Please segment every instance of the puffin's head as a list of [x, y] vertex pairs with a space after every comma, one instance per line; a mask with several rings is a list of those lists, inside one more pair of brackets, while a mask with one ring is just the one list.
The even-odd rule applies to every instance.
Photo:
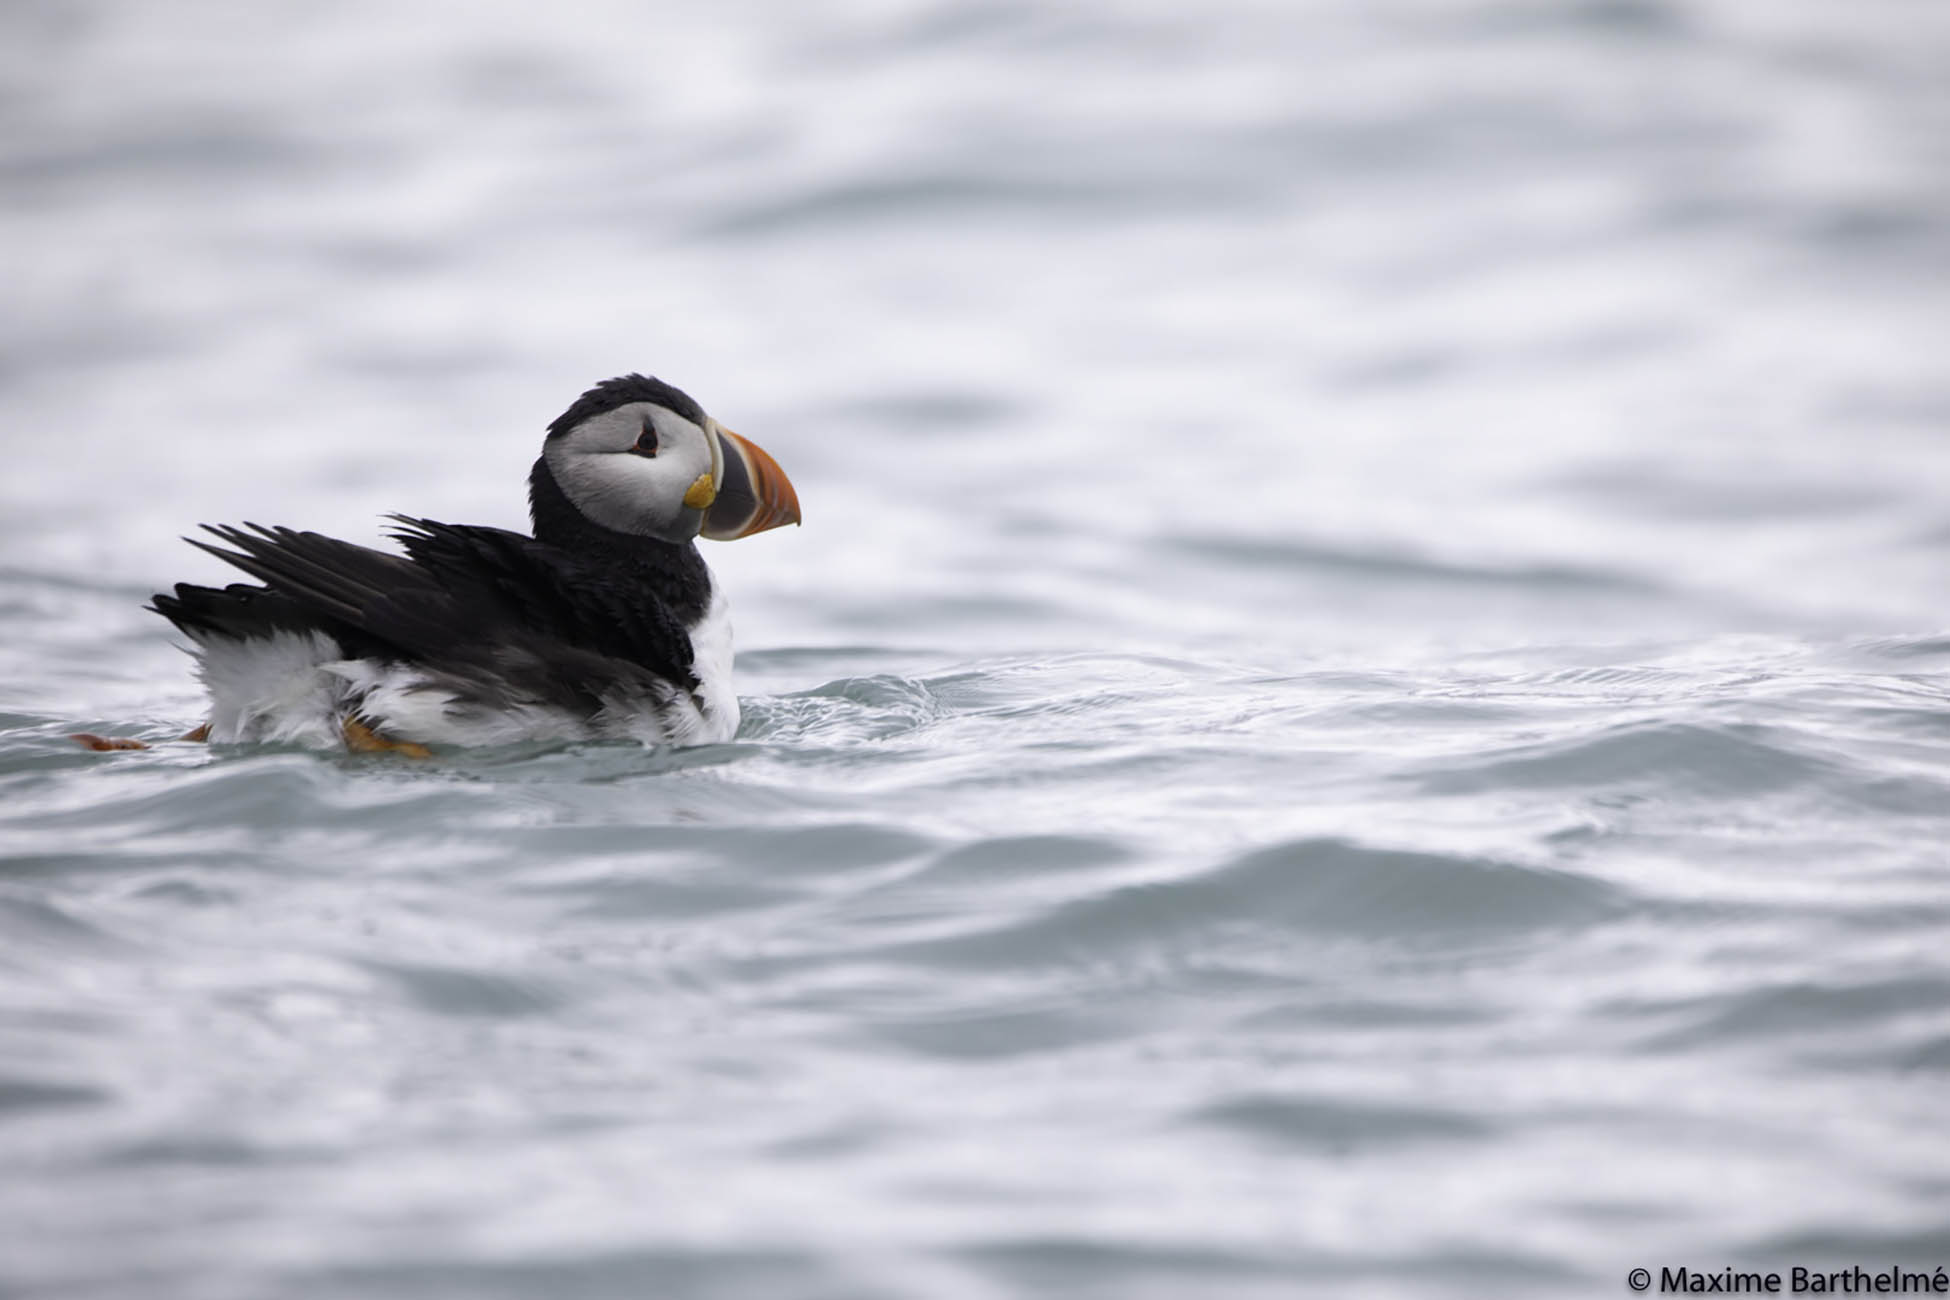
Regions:
[[698, 536], [725, 541], [801, 520], [796, 492], [778, 464], [757, 445], [723, 428], [683, 392], [654, 378], [631, 374], [597, 383], [549, 426], [542, 457], [563, 494], [587, 519], [614, 531], [680, 543]]

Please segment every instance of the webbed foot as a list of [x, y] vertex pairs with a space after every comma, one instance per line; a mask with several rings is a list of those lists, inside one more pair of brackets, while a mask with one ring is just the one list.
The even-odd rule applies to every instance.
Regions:
[[98, 752], [104, 752], [124, 750], [142, 750], [150, 747], [146, 742], [130, 738], [118, 738], [104, 737], [94, 733], [72, 733], [69, 738], [77, 742], [87, 749]]
[[431, 757], [431, 751], [426, 746], [413, 742], [397, 741], [383, 736], [356, 718], [348, 717], [343, 721], [341, 729], [347, 748], [353, 752], [366, 753], [392, 752], [419, 759]]

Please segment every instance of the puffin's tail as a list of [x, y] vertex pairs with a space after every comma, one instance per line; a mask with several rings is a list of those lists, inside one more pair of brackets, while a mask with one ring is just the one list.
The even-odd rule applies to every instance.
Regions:
[[176, 584], [173, 595], [158, 592], [146, 607], [166, 618], [182, 632], [198, 641], [214, 636], [242, 640], [270, 636], [279, 632], [307, 632], [324, 629], [297, 602], [260, 586], [238, 583], [219, 589], [188, 584]]

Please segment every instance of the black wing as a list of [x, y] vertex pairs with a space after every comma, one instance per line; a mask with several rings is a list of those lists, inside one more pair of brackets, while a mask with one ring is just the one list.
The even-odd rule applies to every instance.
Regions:
[[562, 637], [585, 649], [640, 664], [670, 681], [695, 690], [692, 647], [687, 627], [670, 605], [635, 574], [592, 561], [519, 533], [490, 527], [455, 525], [395, 515], [402, 527], [393, 533], [414, 562], [452, 588], [485, 586], [531, 630]]
[[223, 592], [179, 585], [176, 597], [158, 596], [152, 607], [189, 631], [204, 628], [232, 635], [250, 635], [254, 629], [317, 628], [338, 636], [348, 653], [417, 662], [452, 675], [547, 679], [551, 694], [583, 695], [632, 666], [685, 689], [696, 689], [688, 632], [655, 593], [615, 577], [567, 552], [507, 530], [398, 517], [404, 557], [317, 534], [284, 528], [205, 526], [235, 550], [191, 542], [266, 583], [266, 589], [234, 585]]

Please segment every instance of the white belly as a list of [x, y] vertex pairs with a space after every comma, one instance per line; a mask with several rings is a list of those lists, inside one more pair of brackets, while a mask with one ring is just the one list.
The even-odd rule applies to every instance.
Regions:
[[221, 743], [272, 742], [342, 747], [344, 721], [355, 717], [389, 739], [429, 745], [480, 747], [535, 741], [632, 740], [649, 745], [691, 745], [729, 741], [738, 729], [741, 708], [731, 688], [732, 638], [727, 601], [716, 590], [704, 618], [692, 631], [697, 692], [666, 686], [651, 691], [629, 690], [606, 695], [596, 712], [574, 712], [540, 701], [511, 700], [491, 709], [459, 695], [438, 677], [410, 664], [344, 658], [341, 647], [324, 633], [282, 633], [262, 639], [197, 638], [198, 671], [211, 699], [210, 740]]

